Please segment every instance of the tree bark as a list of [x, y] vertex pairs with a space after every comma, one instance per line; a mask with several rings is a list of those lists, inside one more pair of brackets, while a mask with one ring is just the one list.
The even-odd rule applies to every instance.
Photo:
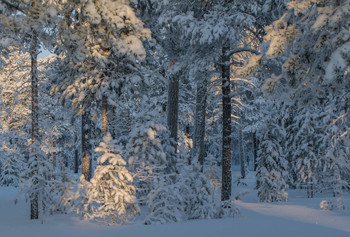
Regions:
[[[246, 169], [245, 165], [246, 165], [244, 149], [244, 139], [243, 135], [242, 126], [243, 121], [242, 119], [243, 113], [239, 108], [238, 117], [238, 139], [239, 151], [240, 165], [241, 177], [243, 180], [246, 176]], [[234, 86], [235, 92], [238, 96], [239, 88], [239, 84], [237, 83], [236, 82]]]
[[78, 173], [79, 161], [78, 154], [78, 150], [76, 146], [77, 144], [77, 135], [75, 135], [75, 157], [74, 162], [75, 160], [74, 165], [74, 173]]
[[[31, 129], [32, 144], [35, 144], [39, 137], [38, 122], [38, 73], [37, 66], [38, 48], [38, 44], [37, 33], [34, 29], [32, 36], [32, 39], [30, 51], [31, 63], [31, 109], [32, 109], [31, 113], [32, 131]], [[30, 203], [30, 219], [38, 219], [39, 215], [38, 202], [38, 194], [34, 192], [34, 197], [31, 198]], [[32, 154], [34, 157], [36, 152], [35, 148], [32, 148]], [[36, 174], [32, 174], [33, 176]], [[35, 182], [35, 178], [34, 180], [33, 182]]]
[[85, 112], [82, 116], [82, 166], [82, 173], [87, 181], [90, 181], [91, 177], [91, 146], [90, 142], [91, 138], [91, 120], [89, 115], [85, 110]]
[[170, 137], [174, 139], [175, 143], [174, 145], [175, 147], [175, 152], [177, 149], [177, 144], [176, 146], [177, 138], [178, 122], [178, 118], [179, 94], [179, 80], [176, 78], [172, 77], [169, 81], [168, 94], [167, 116], [167, 123], [170, 133]]
[[244, 179], [246, 177], [245, 162], [244, 146], [243, 137], [242, 124], [242, 120], [240, 116], [239, 121], [238, 129], [239, 141], [239, 148], [240, 162], [241, 178]]
[[102, 98], [102, 137], [106, 136], [108, 131], [108, 115], [107, 110], [108, 112], [107, 108], [108, 110], [107, 105], [108, 107], [107, 101], [107, 97], [103, 95]]
[[[57, 154], [58, 153], [54, 152], [52, 154], [53, 161], [52, 159], [53, 165], [53, 170], [57, 169], [56, 168], [56, 166], [57, 160], [56, 162]], [[56, 137], [53, 135], [52, 138], [52, 146], [55, 150], [57, 146], [57, 144]]]
[[222, 127], [222, 185], [221, 200], [223, 201], [231, 199], [231, 185], [232, 181], [231, 172], [231, 98], [230, 91], [231, 93], [230, 80], [230, 68], [229, 64], [230, 58], [227, 54], [229, 47], [225, 46], [222, 49], [222, 60], [223, 64], [221, 68], [222, 70], [222, 106], [223, 110]]
[[256, 132], [254, 132], [253, 137], [254, 153], [254, 171], [258, 170], [257, 169], [257, 156], [258, 142], [256, 134]]
[[192, 157], [198, 157], [198, 161], [201, 166], [201, 171], [203, 171], [204, 162], [205, 156], [205, 117], [206, 113], [207, 95], [208, 82], [206, 78], [203, 80], [198, 80], [197, 83], [196, 105], [195, 118], [194, 141]]
[[111, 128], [109, 129], [111, 129], [111, 133], [113, 134], [111, 134], [113, 139], [116, 139], [117, 134], [116, 133], [116, 109], [113, 105], [111, 112], [112, 113], [111, 118], [111, 126], [110, 124]]

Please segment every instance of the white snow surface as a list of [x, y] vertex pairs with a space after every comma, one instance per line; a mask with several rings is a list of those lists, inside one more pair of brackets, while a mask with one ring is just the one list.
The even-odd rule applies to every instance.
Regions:
[[[198, 220], [169, 224], [144, 226], [142, 221], [144, 214], [137, 219], [135, 224], [118, 226], [107, 226], [103, 224], [86, 221], [73, 214], [45, 216], [43, 225], [40, 221], [29, 221], [29, 205], [22, 197], [15, 206], [14, 201], [18, 191], [14, 188], [0, 187], [0, 237], [73, 237], [138, 237], [142, 236], [159, 237], [229, 237], [256, 237], [301, 237], [305, 236], [312, 237], [350, 237], [350, 196], [345, 197], [346, 204], [348, 209], [344, 211], [326, 211], [320, 209], [320, 202], [327, 197], [318, 197], [311, 199], [305, 198], [305, 191], [299, 190], [293, 190], [289, 192], [289, 201], [278, 203], [259, 203], [254, 188], [254, 173], [250, 172], [246, 181], [248, 187], [241, 188], [233, 187], [235, 193], [240, 189], [250, 189], [250, 193], [240, 201], [236, 201], [236, 205], [241, 209], [241, 214], [233, 218], [209, 220]], [[238, 172], [233, 175], [238, 177]]]

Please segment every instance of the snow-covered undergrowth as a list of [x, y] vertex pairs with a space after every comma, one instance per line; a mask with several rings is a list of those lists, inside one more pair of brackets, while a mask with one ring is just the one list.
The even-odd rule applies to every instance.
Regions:
[[[332, 200], [332, 197], [321, 196], [310, 199], [306, 198], [305, 190], [289, 190], [289, 201], [277, 203], [260, 203], [254, 189], [254, 173], [250, 172], [244, 181], [248, 186], [232, 187], [235, 193], [247, 190], [251, 191], [240, 200], [236, 200], [236, 204], [241, 210], [241, 214], [231, 218], [204, 220], [197, 220], [168, 224], [147, 226], [143, 224], [144, 213], [138, 216], [134, 224], [118, 226], [109, 226], [84, 220], [75, 214], [46, 216], [43, 224], [38, 221], [29, 221], [29, 206], [21, 197], [15, 206], [14, 201], [17, 194], [17, 189], [9, 187], [0, 187], [0, 237], [39, 237], [43, 236], [54, 237], [78, 237], [82, 236], [87, 237], [93, 236], [104, 237], [112, 236], [127, 237], [151, 236], [184, 237], [188, 236], [215, 237], [237, 236], [242, 237], [258, 236], [263, 237], [294, 237], [298, 236], [339, 237], [350, 237], [350, 196], [345, 196], [346, 211], [330, 211], [320, 209], [320, 203], [324, 200]], [[234, 171], [234, 179], [239, 176], [238, 172]], [[145, 213], [146, 209], [140, 212]]]

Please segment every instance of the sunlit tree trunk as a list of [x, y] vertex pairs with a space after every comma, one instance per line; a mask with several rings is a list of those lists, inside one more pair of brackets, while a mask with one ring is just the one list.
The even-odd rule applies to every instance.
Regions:
[[106, 96], [102, 96], [102, 137], [106, 136], [106, 135], [108, 131], [108, 114], [107, 110], [108, 112], [107, 98]]
[[230, 91], [231, 93], [230, 80], [230, 65], [229, 67], [230, 58], [227, 54], [229, 50], [229, 46], [224, 46], [222, 49], [222, 64], [221, 68], [222, 72], [222, 106], [223, 110], [222, 123], [222, 186], [221, 199], [222, 201], [229, 200], [231, 196], [231, 184], [232, 180], [231, 175], [231, 98]]
[[82, 116], [82, 154], [81, 153], [82, 159], [82, 173], [87, 181], [90, 181], [91, 177], [91, 150], [91, 146], [90, 142], [91, 138], [91, 119], [89, 114], [86, 110], [85, 112]]

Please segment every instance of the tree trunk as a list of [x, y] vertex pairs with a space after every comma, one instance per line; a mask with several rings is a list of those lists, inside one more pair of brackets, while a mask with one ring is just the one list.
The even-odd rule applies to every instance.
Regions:
[[[53, 165], [53, 170], [56, 170], [56, 163], [57, 153], [54, 151], [52, 154], [53, 161], [52, 159]], [[55, 150], [57, 146], [57, 142], [55, 137], [53, 134], [52, 139], [52, 146]]]
[[82, 116], [82, 155], [82, 173], [87, 181], [90, 181], [91, 177], [91, 158], [92, 160], [91, 153], [91, 146], [90, 142], [91, 138], [91, 120], [89, 115], [85, 110], [85, 112]]
[[75, 157], [74, 162], [75, 160], [74, 165], [74, 173], [78, 173], [79, 162], [78, 151], [77, 146], [76, 148], [77, 144], [77, 135], [75, 135]]
[[240, 162], [241, 178], [244, 179], [246, 177], [245, 162], [244, 146], [243, 137], [242, 124], [242, 120], [240, 116], [239, 121], [238, 129], [239, 135], [239, 150]]
[[[241, 177], [243, 180], [246, 176], [245, 158], [244, 149], [244, 140], [242, 128], [243, 123], [242, 120], [243, 113], [239, 108], [238, 117], [238, 141], [239, 149], [240, 165]], [[237, 83], [236, 82], [234, 86], [236, 94], [238, 95], [239, 89], [239, 84]]]
[[107, 105], [108, 107], [107, 102], [107, 98], [106, 96], [102, 96], [102, 137], [106, 136], [108, 131], [108, 117], [107, 108], [108, 110]]
[[208, 82], [206, 78], [203, 80], [199, 80], [198, 79], [197, 84], [196, 107], [195, 116], [194, 141], [193, 152], [192, 154], [193, 158], [197, 156], [198, 157], [198, 161], [201, 166], [201, 171], [203, 171], [204, 160], [205, 156], [205, 118], [206, 112], [207, 96], [207, 92]]
[[254, 132], [253, 137], [254, 153], [254, 171], [258, 170], [257, 169], [257, 156], [258, 142], [256, 134], [256, 132]]
[[[39, 137], [38, 130], [38, 73], [37, 66], [38, 48], [38, 44], [37, 33], [34, 29], [32, 36], [32, 39], [30, 51], [31, 61], [31, 106], [32, 110], [31, 113], [32, 131], [31, 129], [32, 144], [35, 144]], [[38, 200], [38, 193], [33, 193], [34, 197], [31, 198], [30, 203], [30, 219], [39, 219]], [[35, 156], [36, 151], [34, 147], [32, 150], [32, 155]], [[36, 174], [32, 174], [33, 176]]]
[[112, 113], [111, 118], [111, 126], [110, 124], [111, 128], [110, 128], [111, 130], [113, 140], [114, 138], [115, 140], [117, 136], [116, 131], [116, 109], [113, 105], [111, 112]]
[[174, 145], [175, 149], [175, 153], [177, 149], [176, 141], [177, 142], [178, 119], [178, 107], [179, 103], [178, 99], [179, 93], [179, 80], [176, 78], [172, 77], [169, 81], [168, 94], [167, 116], [167, 123], [170, 133], [170, 137], [174, 139], [175, 143]]
[[232, 180], [231, 173], [231, 98], [230, 91], [231, 93], [230, 80], [230, 65], [229, 67], [230, 58], [227, 54], [229, 47], [225, 46], [222, 49], [222, 64], [223, 62], [222, 69], [222, 102], [223, 114], [222, 123], [222, 185], [221, 200], [223, 201], [231, 199], [231, 184]]

